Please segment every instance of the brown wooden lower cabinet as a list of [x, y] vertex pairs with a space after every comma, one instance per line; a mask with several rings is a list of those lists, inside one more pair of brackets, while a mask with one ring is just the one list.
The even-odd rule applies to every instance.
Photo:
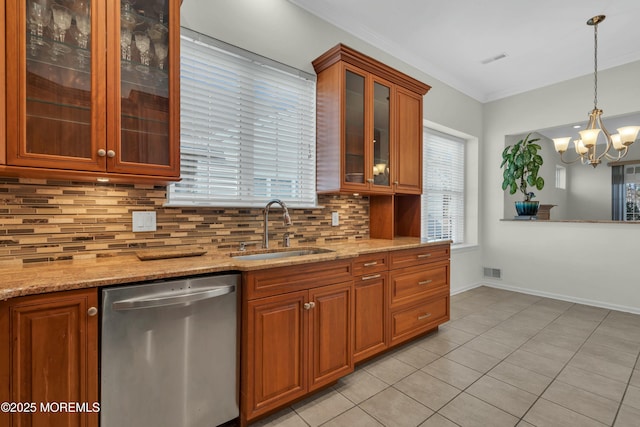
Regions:
[[[94, 404], [98, 403], [98, 318], [97, 313], [98, 289], [88, 289], [16, 298], [0, 302], [0, 383], [0, 402], [11, 402], [15, 407], [8, 411], [0, 411], [0, 425], [15, 427], [21, 426], [46, 427], [97, 427], [99, 415]], [[73, 409], [63, 406], [68, 404], [75, 405]]]
[[388, 273], [382, 272], [355, 277], [354, 290], [355, 319], [354, 330], [354, 360], [358, 362], [381, 352], [387, 348], [386, 315], [387, 311], [386, 304]]
[[[334, 382], [343, 376], [353, 371], [353, 345], [352, 336], [353, 314], [353, 282], [350, 272], [350, 262], [339, 261], [273, 269], [245, 273], [243, 277], [244, 289], [242, 300], [242, 325], [240, 406], [242, 426], [311, 392]], [[251, 299], [254, 295], [264, 295], [266, 291], [275, 295]], [[285, 290], [296, 289], [296, 282], [300, 290], [281, 293]]]

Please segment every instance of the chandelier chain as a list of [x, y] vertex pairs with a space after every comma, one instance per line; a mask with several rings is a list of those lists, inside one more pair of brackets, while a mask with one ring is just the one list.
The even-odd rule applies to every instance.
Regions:
[[598, 65], [597, 60], [598, 54], [597, 56], [598, 46], [598, 26], [597, 22], [594, 26], [594, 109], [597, 109], [597, 104], [598, 98], [597, 100], [598, 80]]

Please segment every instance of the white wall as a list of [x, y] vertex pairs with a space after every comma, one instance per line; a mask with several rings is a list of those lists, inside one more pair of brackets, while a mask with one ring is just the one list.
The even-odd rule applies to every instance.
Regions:
[[[181, 8], [181, 25], [234, 45], [308, 72], [314, 73], [311, 61], [338, 43], [343, 43], [385, 63], [432, 86], [424, 101], [424, 118], [430, 121], [480, 139], [473, 149], [482, 151], [482, 104], [402, 62], [369, 44], [319, 19], [285, 0], [185, 0]], [[480, 247], [476, 246], [452, 253], [452, 274], [451, 279], [453, 292], [478, 284], [482, 279]], [[475, 183], [480, 181], [481, 168], [472, 168], [471, 172], [475, 177]], [[476, 211], [472, 220], [478, 221]]]
[[[587, 115], [593, 104], [593, 77], [589, 75], [544, 88], [485, 104], [482, 161], [484, 165], [482, 180], [484, 200], [481, 216], [483, 266], [501, 268], [503, 273], [502, 281], [494, 281], [496, 285], [631, 311], [640, 312], [640, 298], [637, 242], [640, 237], [639, 224], [571, 223], [502, 221], [503, 213], [502, 173], [499, 167], [506, 136], [588, 119]], [[604, 110], [605, 124], [607, 115], [617, 115], [639, 110], [640, 104], [640, 61], [627, 65], [599, 72], [598, 107]], [[594, 172], [588, 165], [583, 173]]]

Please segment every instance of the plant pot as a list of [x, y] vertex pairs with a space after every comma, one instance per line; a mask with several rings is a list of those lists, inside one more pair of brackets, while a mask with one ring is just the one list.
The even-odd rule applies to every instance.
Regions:
[[515, 207], [517, 212], [519, 216], [534, 216], [537, 214], [539, 207], [539, 201], [515, 201]]

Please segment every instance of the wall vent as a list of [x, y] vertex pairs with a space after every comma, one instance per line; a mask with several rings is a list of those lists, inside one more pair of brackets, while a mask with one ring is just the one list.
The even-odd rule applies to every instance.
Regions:
[[488, 278], [501, 279], [501, 270], [496, 268], [494, 268], [484, 267], [484, 277]]

